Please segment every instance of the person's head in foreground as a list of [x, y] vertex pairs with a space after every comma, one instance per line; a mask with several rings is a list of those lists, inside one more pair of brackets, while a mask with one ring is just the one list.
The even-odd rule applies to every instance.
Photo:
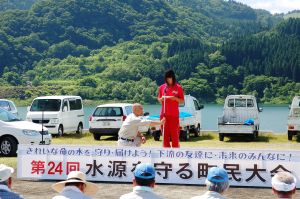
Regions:
[[11, 175], [14, 173], [14, 169], [3, 164], [0, 164], [0, 198], [10, 198], [15, 199], [22, 198], [21, 196], [15, 193], [11, 192], [12, 184], [12, 179]]
[[146, 163], [142, 163], [137, 165], [135, 170], [134, 173], [133, 185], [136, 186], [144, 186], [154, 188], [155, 182], [155, 168], [150, 164]]
[[136, 103], [134, 104], [133, 105], [133, 111], [134, 115], [139, 116], [143, 116], [143, 106], [141, 104], [137, 103]]
[[69, 173], [66, 181], [59, 182], [51, 186], [53, 187], [51, 188], [58, 192], [63, 196], [67, 197], [68, 198], [90, 198], [86, 196], [92, 196], [96, 194], [98, 192], [99, 188], [96, 184], [86, 181], [86, 175], [80, 171], [73, 171]]
[[209, 169], [207, 177], [206, 182], [205, 181], [208, 190], [206, 193], [200, 196], [193, 197], [193, 199], [198, 199], [215, 198], [222, 199], [226, 198], [223, 195], [225, 192], [229, 187], [229, 180], [228, 175], [225, 169], [217, 167], [213, 167]]
[[176, 82], [176, 77], [174, 71], [170, 69], [171, 70], [167, 70], [165, 73], [165, 81], [168, 86], [171, 86], [175, 84]]
[[229, 187], [229, 180], [227, 172], [225, 169], [217, 167], [213, 167], [209, 169], [206, 181], [206, 184], [209, 191], [218, 192], [216, 193], [223, 194]]
[[272, 188], [273, 192], [277, 197], [278, 198], [292, 198], [296, 191], [296, 179], [291, 173], [287, 172], [277, 172], [272, 178]]
[[133, 183], [134, 189], [133, 187], [133, 192], [126, 194], [120, 197], [122, 199], [144, 198], [159, 199], [161, 199], [161, 197], [154, 193], [153, 189], [155, 185], [155, 168], [150, 164], [146, 163], [142, 163], [137, 165], [134, 171], [134, 176]]

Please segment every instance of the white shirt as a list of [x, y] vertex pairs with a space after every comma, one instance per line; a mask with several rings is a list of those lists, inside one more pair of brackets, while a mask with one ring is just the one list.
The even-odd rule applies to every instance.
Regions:
[[123, 123], [118, 133], [119, 137], [127, 139], [135, 139], [137, 136], [139, 127], [141, 126], [145, 126], [149, 128], [150, 124], [151, 124], [151, 120], [148, 120], [140, 116], [138, 117], [132, 113], [130, 114], [129, 114]]
[[154, 193], [152, 188], [143, 186], [136, 186], [133, 188], [133, 192], [126, 194], [123, 195], [119, 198], [122, 199], [164, 199], [158, 195]]
[[200, 196], [196, 196], [191, 198], [192, 199], [226, 199], [225, 197], [218, 193], [213, 191], [207, 191], [206, 193]]
[[75, 186], [66, 186], [60, 194], [59, 196], [56, 196], [51, 199], [90, 199], [92, 198], [88, 196], [83, 193]]

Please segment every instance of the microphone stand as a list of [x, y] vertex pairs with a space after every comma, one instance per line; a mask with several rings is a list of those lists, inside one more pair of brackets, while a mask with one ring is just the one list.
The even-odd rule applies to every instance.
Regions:
[[42, 138], [41, 145], [45, 145], [44, 136], [44, 111], [45, 107], [43, 105], [42, 114]]

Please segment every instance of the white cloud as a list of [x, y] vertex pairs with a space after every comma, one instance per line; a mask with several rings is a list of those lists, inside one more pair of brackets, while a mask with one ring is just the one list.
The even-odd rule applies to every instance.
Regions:
[[300, 0], [237, 0], [235, 1], [241, 2], [248, 5], [253, 8], [260, 9], [264, 9], [269, 11], [274, 14], [275, 13], [286, 13], [293, 10], [300, 10]]

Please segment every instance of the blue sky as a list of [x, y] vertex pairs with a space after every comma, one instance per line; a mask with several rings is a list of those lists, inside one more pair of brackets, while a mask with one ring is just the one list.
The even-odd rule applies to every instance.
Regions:
[[253, 8], [262, 9], [263, 9], [267, 10], [273, 14], [276, 13], [286, 13], [293, 10], [300, 10], [300, 0], [234, 0], [240, 2], [241, 2], [248, 5]]

